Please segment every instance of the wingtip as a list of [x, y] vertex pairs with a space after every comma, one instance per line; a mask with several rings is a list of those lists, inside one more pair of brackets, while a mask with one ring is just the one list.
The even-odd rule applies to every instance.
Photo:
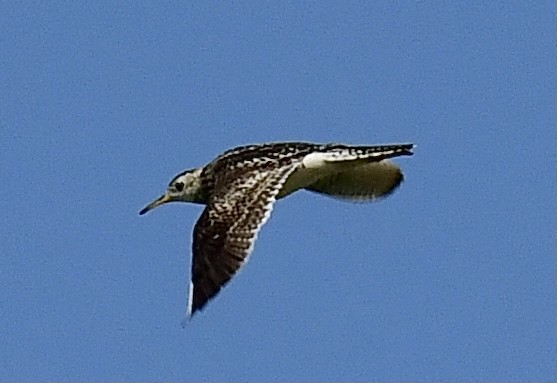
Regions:
[[181, 324], [182, 328], [185, 328], [192, 318], [194, 313], [192, 310], [193, 300], [193, 284], [190, 280], [188, 294], [188, 302], [186, 312], [183, 319], [182, 318]]
[[181, 321], [181, 327], [184, 328], [190, 323], [193, 317], [194, 313], [195, 312], [192, 312], [191, 308], [188, 304], [188, 307]]
[[180, 323], [182, 328], [185, 329], [191, 320], [193, 316], [188, 313], [186, 313], [186, 314]]
[[417, 145], [413, 143], [409, 143], [405, 145], [404, 146], [404, 154], [408, 155], [412, 155], [414, 154], [413, 150], [417, 147]]

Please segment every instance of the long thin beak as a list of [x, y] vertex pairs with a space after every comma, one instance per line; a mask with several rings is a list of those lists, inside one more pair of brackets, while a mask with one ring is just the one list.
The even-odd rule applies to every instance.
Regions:
[[148, 205], [139, 212], [139, 215], [143, 215], [151, 210], [155, 208], [171, 201], [171, 198], [166, 194], [165, 194], [160, 197]]

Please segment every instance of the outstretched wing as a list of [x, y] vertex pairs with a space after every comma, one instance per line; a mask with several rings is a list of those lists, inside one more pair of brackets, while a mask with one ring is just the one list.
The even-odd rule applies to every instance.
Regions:
[[197, 311], [202, 309], [238, 271], [248, 261], [261, 226], [268, 220], [277, 195], [287, 178], [299, 166], [296, 162], [280, 166], [255, 169], [230, 169], [224, 173], [224, 179], [216, 179], [215, 190], [194, 229], [191, 279], [187, 314], [190, 318]]

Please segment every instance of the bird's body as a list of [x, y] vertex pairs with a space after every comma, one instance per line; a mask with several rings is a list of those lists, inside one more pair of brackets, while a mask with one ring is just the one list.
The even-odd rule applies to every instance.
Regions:
[[400, 168], [387, 159], [394, 157], [412, 154], [413, 144], [370, 146], [353, 146], [334, 144], [321, 144], [286, 142], [244, 146], [227, 151], [202, 168], [186, 170], [178, 175], [171, 181], [165, 194], [142, 210], [140, 215], [164, 203], [174, 201], [200, 203], [206, 206], [194, 229], [193, 238], [192, 274], [188, 306], [188, 317], [203, 308], [246, 262], [251, 253], [260, 228], [269, 218], [274, 202], [298, 190], [303, 189], [342, 199], [355, 200], [370, 200], [390, 194], [404, 179]]

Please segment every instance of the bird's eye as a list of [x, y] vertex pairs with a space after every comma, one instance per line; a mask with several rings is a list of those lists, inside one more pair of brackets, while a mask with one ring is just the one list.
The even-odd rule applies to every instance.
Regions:
[[175, 186], [176, 190], [180, 192], [183, 191], [184, 187], [184, 183], [180, 182], [176, 183]]

